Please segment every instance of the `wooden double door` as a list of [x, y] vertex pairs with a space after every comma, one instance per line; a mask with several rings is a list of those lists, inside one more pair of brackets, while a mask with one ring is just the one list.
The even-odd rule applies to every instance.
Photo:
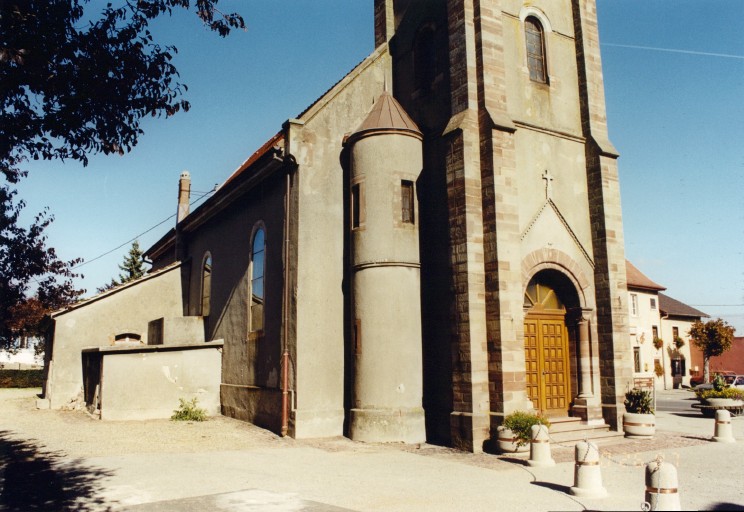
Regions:
[[531, 313], [525, 317], [524, 329], [527, 393], [533, 404], [534, 408], [549, 417], [568, 416], [571, 395], [568, 338], [564, 315], [539, 314]]

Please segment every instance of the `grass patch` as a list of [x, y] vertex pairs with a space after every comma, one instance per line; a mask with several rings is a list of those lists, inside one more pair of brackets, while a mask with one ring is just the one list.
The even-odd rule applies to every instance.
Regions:
[[173, 412], [175, 413], [171, 416], [171, 420], [176, 421], [207, 421], [207, 414], [205, 410], [197, 407], [197, 397], [189, 401], [180, 398], [180, 407]]
[[28, 388], [43, 387], [43, 370], [10, 370], [4, 369], [0, 371], [0, 388]]

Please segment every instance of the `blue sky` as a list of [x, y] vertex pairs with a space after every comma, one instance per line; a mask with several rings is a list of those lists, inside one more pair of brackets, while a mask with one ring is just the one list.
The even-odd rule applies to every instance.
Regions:
[[[722, 316], [744, 336], [744, 37], [739, 21], [744, 18], [743, 0], [597, 0], [610, 138], [620, 153], [619, 166], [627, 257], [650, 278], [667, 287], [666, 293], [715, 317]], [[85, 258], [81, 283], [90, 293], [119, 273], [118, 267], [133, 238], [175, 214], [178, 176], [184, 169], [192, 173], [192, 199], [225, 180], [251, 153], [373, 50], [372, 0], [281, 0], [222, 1], [224, 11], [239, 10], [249, 27], [224, 39], [204, 30], [194, 15], [182, 12], [156, 23], [154, 34], [161, 44], [174, 44], [179, 50], [175, 63], [189, 89], [185, 97], [193, 104], [190, 112], [167, 119], [147, 119], [144, 124], [145, 133], [132, 153], [122, 156], [94, 156], [86, 169], [77, 163], [34, 162], [18, 191], [28, 204], [24, 217], [28, 224], [34, 213], [48, 206], [57, 219], [48, 231], [49, 241], [63, 259]], [[174, 225], [173, 218], [138, 238], [146, 248]], [[94, 260], [122, 244], [121, 248]]]

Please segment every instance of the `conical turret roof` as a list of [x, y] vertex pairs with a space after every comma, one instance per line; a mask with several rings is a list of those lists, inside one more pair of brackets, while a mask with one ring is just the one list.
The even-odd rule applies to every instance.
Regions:
[[349, 136], [349, 141], [354, 141], [366, 136], [379, 132], [386, 132], [390, 131], [412, 136], [421, 139], [423, 135], [416, 124], [392, 95], [385, 90], [375, 103], [372, 109], [365, 119], [355, 131]]

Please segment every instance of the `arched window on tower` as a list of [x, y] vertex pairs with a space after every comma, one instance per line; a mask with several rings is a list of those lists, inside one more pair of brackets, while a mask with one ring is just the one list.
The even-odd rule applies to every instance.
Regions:
[[414, 46], [414, 74], [415, 86], [417, 90], [431, 90], [436, 74], [436, 59], [435, 36], [435, 28], [433, 23], [427, 23], [420, 27], [416, 35]]
[[526, 18], [524, 22], [527, 57], [527, 61], [530, 79], [535, 82], [544, 83], [548, 83], [548, 78], [545, 51], [545, 44], [544, 31], [541, 23], [536, 17], [532, 16]]
[[212, 263], [212, 256], [208, 251], [203, 258], [201, 286], [201, 316], [206, 317], [210, 315], [211, 303], [211, 285]]
[[251, 281], [250, 292], [251, 296], [250, 307], [250, 332], [262, 331], [264, 323], [264, 282], [265, 260], [265, 232], [262, 226], [256, 230], [252, 241], [251, 264]]

